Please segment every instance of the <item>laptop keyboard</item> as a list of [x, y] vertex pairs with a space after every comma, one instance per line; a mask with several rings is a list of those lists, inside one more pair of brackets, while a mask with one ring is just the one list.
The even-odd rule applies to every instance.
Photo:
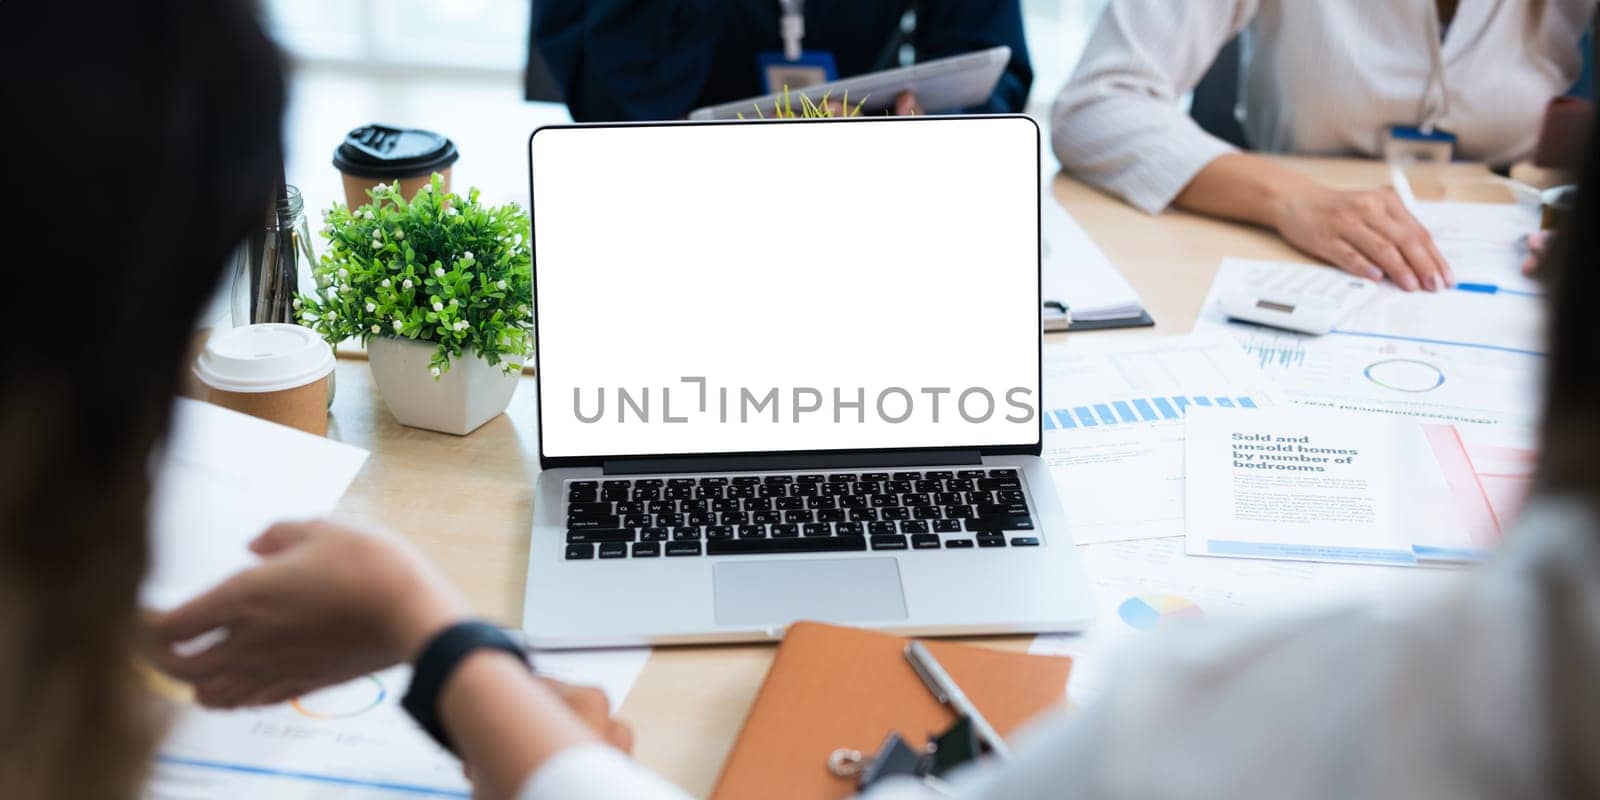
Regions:
[[1017, 469], [967, 469], [881, 472], [806, 472], [729, 476], [575, 480], [566, 482], [566, 558], [570, 560], [867, 551], [927, 550], [1038, 546], [1040, 542]]

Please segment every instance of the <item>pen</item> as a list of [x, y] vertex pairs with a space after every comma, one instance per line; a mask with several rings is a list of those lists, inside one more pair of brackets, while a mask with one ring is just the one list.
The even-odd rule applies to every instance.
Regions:
[[1397, 165], [1391, 165], [1390, 171], [1392, 186], [1406, 209], [1414, 215], [1417, 213], [1417, 201], [1410, 184], [1402, 169]]
[[950, 706], [958, 713], [969, 718], [978, 737], [999, 760], [1008, 760], [1010, 751], [999, 735], [929, 651], [918, 641], [911, 641], [905, 646], [904, 655], [924, 684], [940, 704]]
[[1495, 295], [1499, 294], [1522, 297], [1538, 298], [1542, 296], [1538, 292], [1510, 289], [1495, 284], [1483, 283], [1462, 282], [1457, 284], [1454, 288], [1459, 291], [1474, 293]]

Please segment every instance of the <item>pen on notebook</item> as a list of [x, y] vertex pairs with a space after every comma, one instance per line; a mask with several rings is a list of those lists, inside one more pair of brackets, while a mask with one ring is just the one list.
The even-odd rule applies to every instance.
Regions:
[[998, 733], [982, 715], [934, 657], [921, 642], [911, 641], [905, 646], [904, 655], [923, 683], [941, 704], [949, 706], [958, 713], [969, 718], [978, 737], [1000, 761], [1010, 757], [1008, 748]]

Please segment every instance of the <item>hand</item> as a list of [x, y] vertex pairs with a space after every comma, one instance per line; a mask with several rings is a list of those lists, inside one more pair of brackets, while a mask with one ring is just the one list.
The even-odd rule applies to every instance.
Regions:
[[906, 90], [897, 95], [893, 104], [893, 114], [897, 116], [922, 116], [924, 112], [913, 92]]
[[[919, 116], [925, 114], [912, 91], [906, 90], [897, 95], [891, 109], [893, 115], [900, 116]], [[825, 103], [831, 116], [838, 117], [846, 116], [847, 109], [841, 101], [829, 98]], [[852, 103], [852, 108], [856, 107]]]
[[1549, 237], [1549, 231], [1542, 230], [1528, 234], [1526, 238], [1528, 253], [1521, 265], [1521, 270], [1524, 275], [1532, 276], [1538, 272], [1541, 263], [1548, 249]]
[[[275, 525], [250, 545], [264, 561], [174, 611], [145, 615], [155, 647], [152, 658], [160, 668], [195, 685], [200, 704], [222, 708], [276, 703], [413, 658], [436, 632], [468, 616], [468, 605], [417, 552], [397, 539], [364, 533], [324, 521]], [[223, 640], [197, 653], [178, 653], [173, 647], [219, 629], [226, 632]]]
[[629, 725], [611, 717], [608, 698], [599, 688], [573, 685], [547, 678], [540, 678], [540, 682], [554, 693], [586, 726], [607, 743], [625, 753], [631, 753], [633, 742], [633, 734]]
[[1453, 272], [1434, 244], [1429, 233], [1406, 208], [1391, 188], [1361, 191], [1338, 191], [1319, 186], [1309, 186], [1286, 195], [1273, 216], [1273, 225], [1287, 242], [1348, 272], [1378, 281], [1385, 275], [1407, 292], [1422, 288], [1433, 291], [1455, 285]]

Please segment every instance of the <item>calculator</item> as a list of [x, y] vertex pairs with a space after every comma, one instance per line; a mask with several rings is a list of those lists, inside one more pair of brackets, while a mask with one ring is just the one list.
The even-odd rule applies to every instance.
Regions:
[[1376, 291], [1378, 284], [1326, 266], [1280, 262], [1260, 262], [1251, 269], [1249, 280], [1241, 287], [1223, 294], [1220, 299], [1223, 312], [1230, 318], [1282, 329], [1316, 335], [1327, 334], [1343, 319], [1370, 299]]

